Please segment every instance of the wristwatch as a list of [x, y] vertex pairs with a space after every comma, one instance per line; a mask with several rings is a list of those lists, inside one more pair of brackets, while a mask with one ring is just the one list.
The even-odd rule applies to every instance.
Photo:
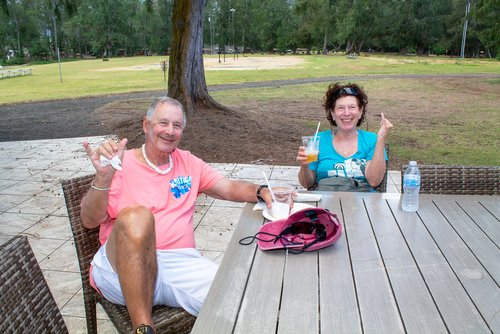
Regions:
[[257, 190], [256, 195], [257, 198], [259, 202], [265, 202], [263, 198], [261, 196], [261, 190], [264, 188], [268, 188], [268, 186], [266, 185], [260, 185]]
[[135, 334], [154, 334], [154, 330], [153, 329], [150, 325], [142, 324], [138, 326], [138, 327], [134, 333]]

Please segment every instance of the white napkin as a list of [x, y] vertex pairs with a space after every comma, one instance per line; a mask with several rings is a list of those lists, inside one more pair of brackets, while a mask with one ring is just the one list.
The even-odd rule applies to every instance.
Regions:
[[[316, 202], [321, 200], [321, 194], [305, 193], [297, 193], [296, 197], [294, 198], [294, 202]], [[261, 211], [265, 209], [266, 207], [266, 203], [264, 202], [258, 202], [254, 205], [253, 210], [256, 211]]]
[[100, 158], [100, 162], [103, 167], [111, 164], [111, 166], [117, 170], [122, 170], [120, 157], [116, 156], [115, 156], [111, 159], [106, 158], [105, 156], [101, 155]]
[[320, 201], [321, 197], [321, 194], [305, 193], [297, 193], [297, 195], [294, 199], [295, 202], [315, 202]]
[[263, 211], [266, 207], [266, 203], [264, 202], [257, 202], [253, 208], [254, 211]]

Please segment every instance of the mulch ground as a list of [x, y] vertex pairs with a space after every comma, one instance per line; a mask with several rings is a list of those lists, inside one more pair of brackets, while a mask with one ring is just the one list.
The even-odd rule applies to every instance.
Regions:
[[[303, 124], [285, 115], [278, 113], [269, 114], [267, 110], [273, 110], [272, 106], [267, 105], [266, 111], [256, 108], [250, 108], [246, 110], [235, 109], [231, 111], [224, 111], [212, 109], [198, 109], [193, 113], [187, 115], [187, 126], [184, 131], [180, 148], [190, 151], [207, 162], [242, 163], [284, 165], [294, 165], [296, 152], [300, 143], [301, 132], [305, 135], [308, 130], [303, 128]], [[146, 109], [133, 107], [141, 104], [141, 100], [131, 100], [131, 101], [112, 104], [96, 110], [95, 117], [103, 127], [108, 128], [110, 132], [115, 133], [120, 137], [125, 137], [129, 139], [128, 147], [139, 147], [144, 141], [144, 136], [142, 130], [142, 118]]]

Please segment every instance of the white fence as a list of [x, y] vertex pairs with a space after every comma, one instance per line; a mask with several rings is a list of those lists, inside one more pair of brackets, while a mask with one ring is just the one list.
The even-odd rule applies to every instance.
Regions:
[[13, 77], [25, 75], [32, 75], [32, 69], [30, 68], [26, 69], [22, 69], [4, 70], [0, 70], [0, 79], [8, 78]]

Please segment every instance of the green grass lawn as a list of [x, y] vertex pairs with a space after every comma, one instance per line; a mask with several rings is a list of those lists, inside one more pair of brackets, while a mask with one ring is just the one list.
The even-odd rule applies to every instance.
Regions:
[[[112, 58], [108, 61], [95, 59], [66, 62], [61, 63], [62, 83], [60, 82], [59, 67], [57, 63], [41, 65], [26, 65], [33, 69], [33, 75], [0, 80], [1, 103], [58, 99], [87, 96], [166, 89], [167, 85], [159, 65], [162, 60], [168, 61], [168, 57], [128, 57], [126, 58]], [[344, 55], [324, 56], [320, 55], [288, 56], [271, 56], [284, 60], [288, 57], [297, 57], [304, 59], [302, 63], [291, 68], [260, 70], [206, 70], [207, 85], [302, 78], [312, 78], [330, 76], [351, 76], [381, 74], [429, 74], [500, 73], [500, 61], [471, 59], [462, 60], [438, 57], [414, 57], [370, 55], [348, 60]], [[227, 57], [227, 63], [222, 63], [221, 67], [238, 65], [238, 60]], [[215, 60], [218, 56], [206, 56]], [[247, 57], [239, 56], [242, 61]], [[257, 58], [264, 56], [250, 55]]]

